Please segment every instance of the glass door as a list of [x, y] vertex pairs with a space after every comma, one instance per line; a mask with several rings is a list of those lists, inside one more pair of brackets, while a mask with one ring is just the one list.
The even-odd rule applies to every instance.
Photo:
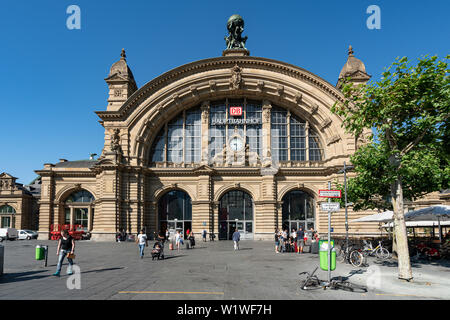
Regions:
[[2, 217], [1, 220], [1, 227], [4, 228], [10, 227], [10, 217]]

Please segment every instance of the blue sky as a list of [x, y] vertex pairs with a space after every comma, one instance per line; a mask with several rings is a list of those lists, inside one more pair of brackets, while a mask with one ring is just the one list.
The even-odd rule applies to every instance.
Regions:
[[[108, 90], [104, 80], [112, 64], [119, 59], [121, 49], [126, 48], [128, 62], [140, 87], [155, 77], [173, 68], [196, 60], [220, 56], [225, 47], [226, 21], [231, 14], [239, 13], [245, 20], [244, 35], [248, 36], [247, 47], [252, 55], [284, 61], [305, 68], [335, 85], [339, 73], [347, 58], [347, 48], [351, 43], [357, 56], [365, 63], [368, 72], [376, 81], [385, 67], [389, 66], [398, 55], [414, 58], [427, 54], [443, 57], [450, 52], [448, 13], [450, 9], [449, 0], [421, 1], [404, 0], [388, 1], [370, 0], [324, 1], [233, 1], [190, 0], [180, 1], [116, 1], [53, 0], [27, 1], [3, 1], [0, 13], [0, 38], [3, 45], [0, 51], [1, 130], [0, 135], [0, 173], [5, 171], [19, 178], [18, 182], [29, 183], [36, 175], [33, 170], [42, 169], [44, 163], [56, 163], [60, 157], [71, 160], [87, 159], [90, 153], [102, 153], [104, 131], [94, 111], [105, 110]], [[381, 30], [369, 30], [365, 24], [369, 15], [365, 12], [369, 5], [378, 5], [381, 10]], [[81, 8], [81, 30], [67, 30], [67, 7], [74, 4]]]

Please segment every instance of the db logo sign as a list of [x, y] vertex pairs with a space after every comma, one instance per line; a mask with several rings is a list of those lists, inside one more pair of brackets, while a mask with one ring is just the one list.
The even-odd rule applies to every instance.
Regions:
[[230, 115], [233, 116], [242, 116], [242, 107], [240, 106], [232, 106], [234, 107], [230, 107]]

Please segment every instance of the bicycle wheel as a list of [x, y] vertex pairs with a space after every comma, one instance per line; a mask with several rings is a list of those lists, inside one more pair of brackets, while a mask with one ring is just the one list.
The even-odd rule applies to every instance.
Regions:
[[360, 267], [363, 263], [364, 258], [362, 254], [359, 252], [355, 250], [350, 253], [350, 259], [349, 259], [351, 264], [355, 267]]
[[343, 263], [345, 261], [346, 255], [345, 250], [341, 248], [338, 252], [336, 258], [339, 263]]
[[377, 258], [384, 259], [388, 259], [390, 258], [390, 254], [388, 250], [384, 248], [379, 248], [376, 252], [376, 254]]
[[347, 291], [353, 292], [364, 293], [368, 291], [366, 287], [354, 284], [350, 282], [346, 281], [341, 281], [343, 282], [334, 282], [332, 288], [337, 289], [341, 289]]
[[320, 281], [316, 276], [314, 276], [300, 281], [300, 288], [303, 290], [312, 290], [319, 289], [321, 288]]

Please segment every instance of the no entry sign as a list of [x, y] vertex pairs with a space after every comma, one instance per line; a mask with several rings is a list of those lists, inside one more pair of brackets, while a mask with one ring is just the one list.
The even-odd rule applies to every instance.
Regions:
[[319, 197], [332, 198], [341, 198], [341, 190], [319, 190]]

